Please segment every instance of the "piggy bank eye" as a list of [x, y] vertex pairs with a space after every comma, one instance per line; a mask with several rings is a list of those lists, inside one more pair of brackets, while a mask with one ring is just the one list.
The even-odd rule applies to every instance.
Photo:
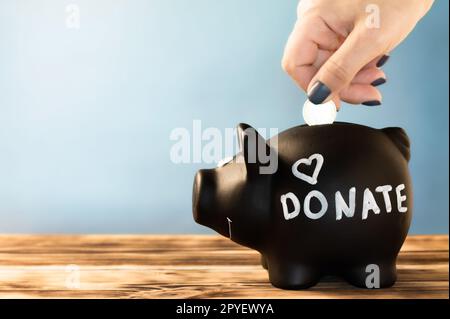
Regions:
[[233, 160], [233, 157], [231, 156], [229, 157], [227, 157], [223, 159], [218, 162], [217, 167], [222, 167], [224, 166]]

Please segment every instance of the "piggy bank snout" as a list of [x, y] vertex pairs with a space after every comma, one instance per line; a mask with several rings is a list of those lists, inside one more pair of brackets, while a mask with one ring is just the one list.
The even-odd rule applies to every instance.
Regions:
[[200, 224], [207, 226], [207, 221], [211, 218], [210, 214], [211, 209], [213, 209], [215, 194], [215, 178], [214, 170], [210, 170], [202, 169], [197, 172], [194, 181], [192, 202], [193, 208], [193, 216], [195, 221]]

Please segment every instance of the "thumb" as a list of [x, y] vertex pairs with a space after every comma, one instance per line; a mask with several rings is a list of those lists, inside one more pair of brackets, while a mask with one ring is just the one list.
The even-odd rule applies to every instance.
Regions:
[[308, 88], [308, 99], [315, 104], [320, 104], [333, 98], [344, 88], [348, 86], [356, 74], [367, 64], [382, 53], [384, 44], [380, 42], [378, 32], [373, 29], [369, 30], [362, 24], [363, 26], [355, 27], [336, 52], [331, 55], [328, 60], [324, 63], [311, 81]]

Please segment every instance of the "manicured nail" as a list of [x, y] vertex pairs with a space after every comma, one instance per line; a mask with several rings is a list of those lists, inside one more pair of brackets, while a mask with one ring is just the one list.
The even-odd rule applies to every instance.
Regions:
[[308, 93], [308, 99], [314, 104], [320, 104], [324, 102], [328, 97], [330, 95], [331, 91], [325, 84], [319, 81], [318, 81], [313, 85]]
[[388, 55], [383, 55], [379, 60], [376, 65], [377, 67], [381, 67], [389, 60], [390, 56]]
[[376, 106], [381, 105], [381, 102], [377, 100], [373, 100], [371, 101], [367, 101], [362, 103], [363, 105], [370, 106]]
[[385, 83], [386, 83], [386, 79], [384, 78], [379, 78], [377, 79], [370, 84], [375, 87], [376, 87]]

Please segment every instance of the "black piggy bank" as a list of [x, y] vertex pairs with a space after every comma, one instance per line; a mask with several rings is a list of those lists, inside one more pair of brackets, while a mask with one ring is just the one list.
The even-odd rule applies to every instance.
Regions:
[[365, 126], [346, 123], [336, 123], [328, 125], [293, 127], [266, 141], [249, 125], [241, 124], [236, 128], [240, 150], [233, 160], [220, 167], [199, 171], [195, 177], [193, 193], [193, 214], [196, 222], [211, 228], [239, 244], [252, 248], [260, 252], [262, 266], [268, 270], [270, 282], [276, 287], [287, 289], [302, 289], [315, 285], [323, 275], [334, 275], [342, 277], [354, 286], [369, 288], [380, 288], [392, 286], [396, 280], [396, 258], [408, 232], [412, 214], [412, 188], [408, 167], [410, 155], [409, 140], [405, 132], [400, 128], [375, 129]]

